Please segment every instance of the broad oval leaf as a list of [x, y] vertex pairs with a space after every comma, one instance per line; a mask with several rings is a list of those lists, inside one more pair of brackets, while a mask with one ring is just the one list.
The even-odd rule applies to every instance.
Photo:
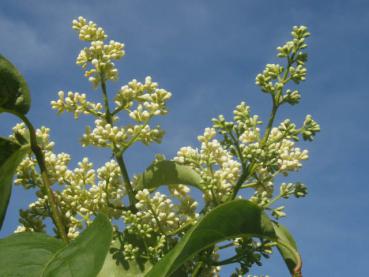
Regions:
[[[140, 263], [136, 261], [131, 261], [127, 262], [123, 260], [118, 257], [114, 258], [112, 253], [110, 253], [106, 256], [104, 264], [101, 270], [96, 277], [122, 277], [120, 276], [129, 277], [142, 277], [153, 267], [148, 261]], [[119, 247], [119, 241], [112, 245], [118, 247]]]
[[98, 215], [93, 223], [75, 240], [66, 245], [63, 241], [53, 238], [41, 233], [26, 232], [13, 235], [4, 239], [0, 239], [0, 276], [17, 276], [38, 277], [42, 276], [47, 277], [61, 277], [78, 276], [85, 277], [96, 276], [101, 269], [110, 245], [112, 236], [112, 228], [109, 219], [102, 215]]
[[178, 244], [159, 261], [146, 276], [149, 277], [168, 276], [172, 273], [192, 257], [201, 251], [216, 243], [239, 236], [245, 235], [268, 238], [273, 240], [276, 238], [272, 223], [265, 214], [259, 207], [247, 200], [234, 200], [223, 204], [215, 208], [207, 214], [180, 240]]
[[199, 174], [195, 171], [189, 166], [183, 165], [178, 163], [174, 161], [164, 160], [153, 164], [145, 170], [145, 172], [138, 177], [138, 182], [137, 184], [139, 189], [147, 188], [148, 189], [154, 189], [162, 185], [166, 185], [183, 184], [191, 185], [201, 189], [201, 184], [202, 180]]
[[12, 63], [0, 54], [0, 113], [8, 110], [9, 111], [17, 113], [25, 114], [29, 111], [31, 100], [28, 86], [24, 78]]
[[22, 146], [7, 139], [0, 137], [0, 229], [1, 229], [6, 213], [11, 193], [12, 187], [13, 177], [15, 173], [17, 167], [24, 157], [29, 150], [30, 149], [29, 145], [24, 145]]
[[102, 268], [104, 261], [109, 249], [112, 237], [112, 227], [108, 218], [101, 214], [96, 216], [94, 222], [79, 236], [62, 249], [58, 251], [45, 267], [44, 271], [42, 276], [49, 277], [70, 277], [74, 276], [83, 277], [87, 277], [96, 276]]
[[0, 276], [18, 276], [37, 277], [41, 276], [43, 270], [45, 265], [53, 256], [53, 255], [65, 245], [63, 241], [50, 237], [42, 233], [25, 232], [21, 233], [15, 234], [3, 239], [0, 239]]
[[293, 276], [300, 276], [301, 274], [301, 260], [299, 256], [297, 247], [296, 243], [291, 234], [286, 227], [279, 223], [273, 221], [273, 225], [274, 229], [279, 241], [288, 246], [296, 251], [297, 255], [293, 255], [293, 253], [287, 248], [281, 244], [278, 244], [277, 247], [288, 268], [290, 272]]

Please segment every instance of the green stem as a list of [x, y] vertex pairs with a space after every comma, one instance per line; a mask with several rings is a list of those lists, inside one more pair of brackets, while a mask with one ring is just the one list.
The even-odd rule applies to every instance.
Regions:
[[149, 205], [149, 209], [151, 212], [158, 226], [160, 232], [167, 238], [168, 238], [168, 236], [166, 232], [165, 232], [163, 227], [156, 213], [152, 207], [150, 203]]
[[245, 184], [241, 186], [241, 189], [251, 188], [255, 188], [258, 183], [259, 182], [254, 182], [246, 184]]
[[235, 186], [235, 190], [234, 188], [231, 198], [231, 200], [235, 199], [235, 198], [243, 183], [245, 182], [249, 175], [249, 171], [247, 167], [246, 169], [242, 171], [242, 173]]
[[216, 248], [217, 250], [221, 250], [226, 248], [234, 246], [234, 242], [229, 243], [224, 245], [218, 246]]
[[233, 144], [237, 153], [237, 155], [241, 163], [243, 170], [245, 169], [245, 162], [244, 164], [242, 153], [240, 148], [239, 145], [238, 141], [234, 136], [232, 132], [233, 131], [229, 132], [229, 134], [233, 142]]
[[140, 129], [135, 136], [132, 137], [128, 143], [127, 141], [127, 143], [124, 147], [122, 151], [123, 152], [129, 148], [132, 144], [136, 142], [137, 137], [141, 134], [142, 130], [146, 127], [149, 121], [149, 119], [147, 120], [141, 125]]
[[276, 99], [278, 95], [274, 96], [273, 97], [273, 104], [271, 113], [268, 124], [266, 130], [264, 134], [264, 136], [260, 144], [260, 147], [263, 148], [266, 144], [268, 140], [271, 130], [272, 129], [275, 118], [278, 108], [278, 104]]
[[[123, 157], [122, 151], [120, 150], [114, 145], [113, 148], [113, 155], [119, 166], [123, 179], [125, 188], [127, 192], [130, 204], [130, 206], [134, 208], [134, 207], [136, 203], [135, 195], [130, 181], [129, 176]], [[112, 114], [111, 115], [109, 104], [106, 85], [103, 74], [102, 76], [101, 74], [101, 86], [103, 95], [105, 111], [105, 116], [107, 123], [109, 123], [112, 127], [113, 125]]]
[[281, 194], [277, 196], [273, 199], [267, 204], [262, 207], [266, 208], [269, 207], [283, 197], [283, 194]]
[[215, 260], [211, 261], [211, 263], [212, 265], [217, 266], [225, 265], [234, 263], [238, 261], [245, 256], [245, 253], [239, 253], [241, 254], [237, 254], [229, 258], [222, 261], [213, 261]]
[[108, 98], [106, 84], [103, 75], [101, 77], [101, 85], [103, 96], [105, 110], [105, 114], [106, 122], [112, 125], [112, 116], [110, 110], [109, 102]]
[[[266, 130], [262, 139], [260, 143], [260, 148], [263, 149], [267, 143], [271, 132], [277, 111], [281, 103], [280, 98], [283, 93], [283, 86], [280, 90], [275, 93], [275, 95], [272, 94], [272, 100], [273, 102], [271, 114], [268, 123]], [[243, 183], [248, 177], [253, 175], [256, 169], [256, 162], [252, 162], [243, 172], [236, 185], [232, 195], [231, 200], [233, 200], [237, 195]], [[288, 62], [286, 70], [283, 77], [280, 81], [284, 86], [287, 82], [289, 80], [288, 76], [290, 68], [294, 61], [294, 55], [290, 56], [292, 57], [288, 57]]]
[[134, 191], [131, 185], [127, 169], [125, 164], [124, 161], [122, 153], [114, 151], [114, 156], [120, 168], [124, 182], [125, 188], [128, 194], [130, 205], [134, 207], [135, 203], [136, 205], [136, 200]]
[[41, 177], [44, 191], [45, 191], [48, 198], [48, 202], [50, 206], [51, 210], [52, 219], [56, 227], [58, 233], [61, 238], [66, 242], [68, 242], [68, 238], [66, 233], [66, 229], [63, 223], [62, 215], [57, 203], [57, 200], [51, 188], [51, 183], [49, 178], [44, 155], [43, 151], [37, 143], [36, 132], [32, 124], [25, 115], [21, 114], [17, 114], [18, 117], [21, 118], [29, 130], [30, 136], [31, 149], [35, 156], [40, 169]]
[[120, 112], [121, 111], [125, 109], [123, 106], [119, 106], [121, 107], [116, 108], [112, 113], [113, 116]]
[[173, 231], [167, 233], [168, 236], [173, 236], [190, 227], [195, 223], [192, 220], [184, 224], [180, 227]]
[[204, 264], [204, 263], [205, 262], [201, 261], [199, 262], [198, 262], [191, 276], [194, 277], [200, 276], [201, 270], [202, 272], [202, 268]]

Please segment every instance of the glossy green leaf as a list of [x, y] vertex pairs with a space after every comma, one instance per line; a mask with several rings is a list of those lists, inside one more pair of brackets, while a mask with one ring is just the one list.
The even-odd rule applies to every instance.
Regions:
[[98, 215], [93, 223], [78, 237], [73, 241], [66, 245], [63, 241], [53, 238], [41, 233], [37, 233], [27, 232], [16, 234], [0, 240], [0, 276], [55, 277], [69, 277], [73, 276], [84, 277], [96, 276], [102, 267], [111, 242], [112, 234], [112, 228], [109, 220], [106, 216]]
[[24, 157], [29, 150], [30, 149], [29, 145], [22, 146], [7, 139], [0, 137], [0, 230], [4, 220], [8, 205], [11, 193], [12, 187], [13, 177], [15, 173], [17, 167]]
[[74, 276], [83, 277], [87, 277], [96, 276], [101, 269], [109, 249], [112, 237], [112, 227], [109, 219], [105, 216], [100, 214], [96, 217], [94, 222], [79, 236], [77, 238], [55, 254], [52, 260], [46, 265], [42, 276], [49, 277], [70, 277]]
[[18, 276], [37, 277], [41, 276], [44, 267], [57, 251], [61, 249], [65, 244], [60, 240], [48, 236], [42, 233], [25, 232], [12, 235], [6, 238], [0, 240], [0, 276]]
[[29, 90], [26, 81], [13, 64], [0, 54], [0, 113], [7, 110], [13, 112], [24, 114], [28, 112], [30, 107], [31, 101]]
[[129, 277], [143, 277], [153, 266], [148, 262], [144, 262], [140, 263], [133, 261], [127, 262], [122, 259], [118, 257], [113, 258], [114, 254], [110, 253], [106, 256], [104, 264], [102, 268], [97, 277], [122, 277], [120, 276]]
[[[302, 262], [298, 260], [299, 256], [299, 255], [294, 255], [289, 249], [284, 246], [278, 243], [277, 247], [289, 270], [292, 275], [299, 276], [299, 271], [302, 269], [299, 269], [301, 263]], [[296, 252], [298, 254], [298, 251], [296, 243], [289, 231], [288, 231], [286, 227], [279, 223], [273, 221], [273, 225], [274, 229], [279, 241], [280, 241], [284, 244], [289, 246], [289, 247], [294, 249]]]
[[168, 276], [192, 257], [201, 251], [216, 243], [235, 237], [244, 235], [267, 238], [271, 239], [275, 239], [275, 234], [272, 223], [261, 209], [254, 204], [246, 200], [234, 200], [221, 205], [215, 208], [203, 217], [179, 242], [171, 251], [160, 260], [146, 276], [149, 277]]
[[154, 189], [162, 185], [166, 185], [183, 184], [191, 185], [201, 189], [201, 184], [202, 180], [199, 174], [189, 166], [183, 165], [173, 161], [164, 160], [166, 161], [160, 161], [154, 164], [147, 168], [143, 174], [139, 176], [138, 181], [138, 188]]

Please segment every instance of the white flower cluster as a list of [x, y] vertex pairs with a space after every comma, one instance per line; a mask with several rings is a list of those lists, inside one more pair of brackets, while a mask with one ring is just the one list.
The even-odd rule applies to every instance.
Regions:
[[96, 88], [101, 81], [112, 80], [117, 80], [118, 76], [118, 72], [113, 61], [121, 59], [124, 55], [124, 44], [111, 40], [108, 44], [104, 44], [104, 42], [107, 38], [107, 36], [102, 28], [97, 26], [93, 21], [88, 21], [82, 17], [79, 17], [78, 20], [73, 20], [72, 28], [78, 32], [81, 40], [90, 42], [91, 43], [90, 47], [83, 48], [77, 58], [77, 64], [82, 66], [85, 70], [90, 63], [92, 68], [86, 71], [85, 75]]
[[51, 107], [59, 112], [57, 113], [69, 112], [73, 112], [76, 119], [82, 114], [87, 114], [85, 115], [91, 114], [97, 116], [101, 116], [102, 104], [100, 103], [94, 103], [86, 100], [86, 94], [83, 93], [81, 94], [77, 92], [74, 93], [70, 91], [68, 92], [66, 98], [63, 90], [58, 92], [59, 99], [55, 101], [51, 101]]
[[295, 142], [292, 140], [284, 138], [281, 141], [280, 139], [283, 135], [278, 128], [273, 128], [270, 135], [270, 139], [271, 143], [268, 147], [269, 152], [274, 152], [277, 157], [278, 171], [286, 175], [291, 171], [296, 171], [302, 167], [301, 161], [308, 159], [308, 150], [302, 150], [295, 146]]
[[172, 211], [174, 206], [171, 200], [166, 195], [156, 192], [151, 198], [149, 191], [145, 189], [136, 193], [136, 199], [139, 201], [136, 203], [136, 207], [139, 211], [136, 215], [140, 218], [142, 222], [146, 222], [150, 226], [151, 232], [148, 232], [145, 236], [150, 236], [150, 233], [153, 232], [166, 234], [166, 233], [175, 229], [180, 226], [180, 220], [178, 216]]
[[[145, 189], [137, 192], [135, 197], [138, 201], [135, 206], [137, 210], [136, 212], [129, 211], [123, 211], [122, 216], [126, 225], [126, 231], [130, 234], [140, 238], [146, 242], [147, 246], [144, 251], [152, 258], [159, 258], [165, 246], [171, 239], [171, 237], [179, 235], [182, 228], [195, 223], [198, 215], [196, 212], [197, 202], [193, 200], [189, 194], [189, 188], [182, 185], [178, 185], [171, 189], [172, 194], [180, 200], [180, 204], [174, 204], [172, 200], [167, 196], [161, 193], [157, 192], [153, 195], [150, 194], [149, 190]], [[136, 258], [143, 253], [136, 252], [139, 246], [129, 243], [124, 245], [124, 255], [130, 259]]]
[[[171, 93], [163, 89], [158, 88], [158, 83], [152, 81], [152, 78], [149, 76], [145, 78], [145, 82], [141, 83], [136, 80], [133, 80], [126, 85], [121, 87], [115, 98], [115, 104], [117, 105], [117, 109], [122, 110], [127, 110], [131, 118], [137, 122], [146, 122], [154, 116], [167, 114], [166, 102], [171, 98]], [[130, 108], [134, 105], [134, 101], [138, 102], [137, 103], [137, 107], [133, 110]]]
[[200, 150], [189, 147], [183, 147], [177, 152], [177, 156], [173, 159], [177, 162], [190, 165], [199, 172], [203, 180], [204, 184], [202, 185], [205, 189], [203, 197], [210, 204], [215, 205], [227, 199], [233, 188], [235, 183], [237, 180], [240, 173], [240, 163], [233, 159], [232, 155], [221, 145], [219, 141], [215, 139], [216, 132], [214, 128], [206, 128], [203, 135], [198, 137], [199, 142], [201, 142], [201, 146]]
[[[119, 60], [124, 54], [124, 45], [115, 41], [111, 41], [107, 44], [103, 44], [107, 36], [102, 28], [97, 26], [94, 22], [88, 21], [82, 17], [77, 18], [79, 19], [73, 21], [73, 29], [79, 32], [80, 39], [86, 41], [91, 42], [91, 46], [82, 50], [77, 59], [77, 63], [86, 68], [91, 63], [92, 69], [86, 71], [86, 75], [96, 86], [101, 82], [104, 99], [104, 105], [88, 101], [86, 94], [69, 91], [66, 96], [63, 90], [58, 92], [59, 99], [51, 102], [51, 106], [60, 113], [65, 112], [73, 112], [76, 119], [82, 114], [92, 115], [96, 118], [94, 129], [88, 126], [81, 142], [83, 146], [93, 145], [99, 147], [109, 147], [117, 151], [123, 152], [132, 145], [137, 142], [141, 142], [146, 145], [155, 142], [160, 143], [165, 132], [158, 126], [150, 126], [149, 123], [154, 116], [164, 115], [168, 113], [166, 103], [171, 97], [171, 93], [159, 87], [158, 83], [154, 82], [150, 76], [146, 77], [144, 83], [133, 80], [126, 85], [121, 87], [114, 99], [115, 106], [114, 110], [110, 111], [107, 96], [105, 81], [110, 80], [116, 80], [118, 72], [111, 60]], [[114, 124], [118, 119], [117, 114], [122, 111], [126, 111], [128, 115], [134, 122], [134, 124], [128, 124], [122, 127], [114, 126]]]
[[277, 48], [278, 52], [278, 57], [283, 58], [287, 58], [287, 62], [288, 64], [286, 68], [278, 64], [267, 64], [264, 71], [256, 76], [256, 84], [260, 87], [263, 92], [271, 94], [278, 97], [275, 100], [277, 104], [288, 103], [293, 105], [298, 103], [301, 97], [297, 90], [292, 91], [288, 90], [283, 94], [282, 94], [284, 86], [291, 80], [296, 84], [306, 80], [307, 70], [304, 63], [307, 61], [307, 54], [302, 51], [307, 47], [305, 40], [310, 34], [305, 26], [294, 26], [293, 30], [291, 34], [293, 38], [292, 40], [287, 42], [282, 46]]
[[[303, 133], [305, 129], [314, 129], [311, 125], [316, 126], [310, 118], [304, 121], [309, 123], [304, 125], [308, 126], [296, 130], [296, 126], [288, 120], [283, 121], [279, 126], [271, 129], [270, 134], [267, 141], [263, 142], [263, 138], [260, 133], [260, 128], [258, 127], [261, 123], [258, 116], [250, 114], [250, 108], [243, 102], [234, 110], [234, 122], [227, 122], [222, 115], [213, 120], [215, 129], [224, 137], [223, 144], [236, 158], [244, 165], [244, 169], [248, 166], [252, 165], [254, 170], [253, 174], [244, 181], [246, 187], [251, 187], [255, 189], [255, 194], [249, 199], [263, 207], [271, 201], [274, 191], [274, 179], [279, 173], [287, 176], [289, 172], [299, 170], [302, 165], [302, 161], [308, 159], [308, 151], [295, 146], [299, 134]], [[317, 132], [307, 131], [313, 135]]]
[[[123, 110], [127, 111], [129, 117], [135, 121], [135, 125], [127, 125], [123, 127], [119, 127], [113, 126], [107, 122], [105, 118], [99, 118], [95, 120], [95, 127], [92, 131], [88, 126], [82, 140], [82, 146], [92, 145], [100, 147], [110, 147], [125, 150], [133, 144], [139, 141], [146, 145], [155, 142], [160, 143], [164, 133], [160, 126], [150, 127], [149, 122], [154, 116], [163, 115], [167, 114], [166, 102], [170, 99], [171, 93], [158, 87], [158, 83], [152, 81], [152, 77], [146, 77], [143, 84], [135, 80], [131, 81], [120, 89], [115, 98], [115, 102], [116, 106], [114, 114]], [[112, 117], [113, 122], [117, 121], [117, 117]]]
[[[68, 228], [68, 237], [73, 238], [78, 235], [79, 230], [83, 228], [83, 222], [89, 223], [91, 217], [98, 212], [103, 212], [113, 218], [117, 218], [121, 216], [123, 205], [122, 199], [125, 195], [124, 187], [122, 183], [122, 178], [118, 164], [114, 161], [110, 161], [95, 171], [91, 162], [85, 157], [74, 170], [70, 170], [68, 166], [71, 159], [69, 155], [65, 153], [54, 154], [53, 149], [54, 144], [49, 138], [49, 128], [42, 127], [36, 130], [36, 135], [44, 154], [50, 180], [52, 184], [59, 184], [63, 189], [54, 191], [57, 202], [64, 216], [64, 221]], [[44, 220], [50, 216], [47, 201], [47, 197], [42, 189], [40, 174], [36, 167], [36, 158], [32, 155], [28, 155], [20, 164], [17, 169], [17, 173], [15, 183], [23, 185], [26, 188], [38, 188], [37, 194], [38, 199], [29, 205], [28, 209], [21, 211], [20, 216], [20, 221], [21, 225], [16, 231], [44, 231]], [[10, 138], [14, 140], [16, 132], [27, 138], [27, 133], [23, 124], [18, 124], [13, 129], [14, 134]]]
[[[123, 219], [125, 229], [121, 233], [115, 225], [114, 238], [119, 237], [119, 246], [113, 251], [120, 251], [126, 262], [138, 259], [148, 260], [153, 264], [166, 254], [198, 219], [198, 203], [192, 198], [189, 187], [185, 185], [169, 185], [167, 194], [137, 187], [137, 176], [129, 180], [123, 158], [123, 152], [138, 141], [146, 145], [155, 142], [160, 143], [164, 133], [160, 126], [149, 126], [153, 117], [169, 113], [166, 104], [171, 97], [171, 93], [163, 89], [150, 77], [146, 77], [143, 83], [133, 80], [119, 89], [114, 99], [114, 109], [110, 110], [105, 81], [118, 79], [118, 71], [112, 61], [124, 57], [124, 44], [113, 41], [103, 42], [108, 38], [104, 30], [93, 22], [80, 17], [73, 21], [73, 27], [78, 33], [81, 40], [90, 42], [90, 46], [80, 52], [76, 62], [85, 70], [85, 76], [96, 86], [101, 85], [105, 105], [88, 101], [86, 94], [68, 91], [67, 95], [62, 91], [58, 92], [59, 99], [51, 102], [52, 108], [61, 113], [71, 111], [76, 119], [82, 114], [95, 116], [94, 128], [88, 126], [81, 140], [82, 146], [92, 146], [111, 148], [115, 159], [107, 162], [100, 168], [94, 169], [92, 162], [85, 158], [73, 169], [68, 168], [72, 157], [65, 153], [53, 153], [54, 143], [49, 137], [50, 129], [43, 127], [36, 130], [36, 139], [43, 152], [51, 186], [58, 184], [61, 189], [54, 190], [56, 203], [61, 212], [63, 224], [66, 228], [68, 237], [74, 239], [98, 212], [102, 212], [112, 219]], [[280, 198], [303, 197], [308, 193], [306, 187], [300, 183], [282, 183], [279, 188], [279, 195], [275, 196], [275, 179], [280, 174], [287, 176], [290, 172], [299, 170], [304, 160], [308, 159], [308, 151], [295, 146], [301, 135], [304, 140], [312, 140], [321, 127], [308, 115], [300, 129], [288, 119], [273, 128], [276, 109], [283, 103], [297, 104], [301, 97], [297, 90], [285, 90], [284, 86], [291, 80], [296, 83], [306, 79], [305, 63], [308, 57], [301, 51], [306, 48], [305, 39], [309, 34], [304, 26], [293, 28], [293, 40], [278, 48], [278, 57], [287, 58], [287, 68], [277, 64], [268, 64], [263, 72], [256, 77], [256, 82], [264, 92], [271, 94], [273, 101], [273, 112], [263, 135], [260, 129], [262, 123], [257, 115], [251, 115], [249, 106], [242, 102], [234, 109], [233, 121], [226, 121], [222, 115], [213, 120], [213, 127], [205, 129], [203, 135], [197, 136], [201, 148], [181, 147], [173, 161], [190, 166], [200, 175], [202, 181], [200, 185], [205, 203], [200, 213], [206, 213], [211, 209], [238, 196], [247, 198], [272, 214], [277, 220], [285, 215], [284, 206], [271, 207]], [[16, 183], [36, 190], [37, 200], [20, 212], [20, 225], [16, 231], [46, 232], [45, 220], [51, 217], [48, 199], [42, 187], [41, 178], [34, 155], [30, 154], [18, 165]], [[253, 264], [259, 264], [262, 256], [266, 257], [271, 254], [272, 242], [250, 238], [235, 238], [230, 245], [234, 247], [237, 254], [244, 254], [239, 267], [232, 276], [244, 276]], [[23, 143], [29, 142], [29, 134], [23, 123], [14, 127], [11, 139]], [[210, 263], [202, 269], [201, 276], [218, 276], [221, 268]], [[118, 126], [118, 114], [124, 110], [133, 124]], [[218, 245], [208, 252], [208, 259], [219, 261]], [[242, 189], [251, 189], [254, 194], [238, 194]], [[190, 261], [185, 267], [188, 272], [193, 271], [193, 265]], [[164, 156], [156, 156], [155, 161], [163, 160]], [[125, 206], [126, 199], [130, 201], [130, 205]]]
[[180, 202], [176, 206], [177, 211], [180, 216], [180, 220], [183, 222], [189, 221], [194, 222], [199, 215], [196, 213], [196, 209], [198, 206], [198, 202], [194, 200], [191, 196], [189, 187], [185, 185], [172, 185], [168, 188], [172, 196], [176, 198]]
[[151, 128], [148, 124], [134, 125], [129, 125], [122, 127], [113, 126], [102, 119], [96, 119], [95, 122], [95, 127], [92, 131], [88, 125], [81, 140], [82, 146], [93, 145], [99, 147], [109, 147], [118, 149], [125, 150], [133, 144], [139, 141], [146, 145], [155, 142], [160, 143], [163, 136], [165, 132], [158, 126]]
[[107, 38], [107, 36], [102, 28], [97, 26], [94, 22], [90, 21], [89, 22], [84, 18], [80, 16], [77, 20], [73, 20], [72, 24], [72, 28], [77, 31], [79, 32], [79, 36], [80, 40], [87, 41], [99, 41], [103, 40]]

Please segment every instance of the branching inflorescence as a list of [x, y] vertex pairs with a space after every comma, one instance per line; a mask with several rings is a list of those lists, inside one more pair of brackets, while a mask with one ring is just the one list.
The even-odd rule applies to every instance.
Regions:
[[[175, 245], [198, 220], [202, 216], [221, 204], [237, 198], [248, 199], [270, 214], [277, 220], [286, 215], [283, 205], [275, 205], [278, 200], [293, 197], [304, 197], [307, 193], [307, 187], [300, 182], [285, 182], [278, 184], [280, 175], [285, 176], [302, 168], [302, 161], [308, 159], [308, 151], [295, 146], [300, 138], [311, 141], [320, 128], [309, 114], [299, 128], [289, 118], [276, 124], [275, 119], [279, 108], [285, 104], [296, 105], [301, 97], [296, 85], [305, 80], [307, 73], [305, 66], [307, 55], [304, 50], [307, 46], [305, 39], [310, 35], [305, 26], [295, 26], [292, 31], [292, 40], [277, 48], [279, 58], [285, 60], [285, 64], [268, 64], [263, 72], [256, 76], [256, 83], [264, 93], [269, 94], [272, 100], [272, 111], [265, 127], [258, 116], [252, 114], [248, 105], [243, 101], [235, 108], [233, 120], [228, 122], [222, 114], [213, 120], [213, 126], [205, 129], [203, 135], [198, 136], [199, 148], [182, 147], [173, 159], [176, 163], [190, 166], [200, 176], [203, 199], [195, 200], [186, 184], [169, 185], [168, 194], [139, 187], [137, 177], [130, 178], [124, 158], [125, 151], [138, 142], [148, 145], [154, 142], [160, 143], [165, 132], [158, 126], [150, 124], [154, 117], [168, 114], [167, 103], [172, 94], [161, 87], [148, 76], [142, 83], [134, 79], [119, 89], [114, 96], [114, 106], [110, 106], [107, 82], [118, 80], [118, 71], [114, 63], [125, 55], [124, 44], [112, 40], [107, 42], [108, 37], [103, 29], [92, 22], [80, 17], [73, 21], [73, 27], [81, 40], [91, 44], [80, 51], [76, 62], [85, 72], [86, 77], [101, 94], [101, 103], [90, 101], [86, 93], [59, 91], [57, 100], [51, 102], [51, 107], [59, 113], [71, 112], [76, 119], [83, 114], [94, 118], [95, 126], [87, 126], [81, 140], [82, 147], [91, 146], [110, 149], [113, 158], [97, 169], [87, 157], [80, 161], [75, 169], [69, 167], [71, 159], [70, 154], [54, 152], [54, 142], [50, 140], [48, 128], [42, 127], [36, 131], [37, 141], [44, 154], [49, 179], [53, 186], [60, 186], [54, 193], [62, 215], [62, 221], [69, 239], [73, 239], [91, 222], [97, 213], [104, 213], [112, 220], [121, 220], [125, 225], [115, 226], [114, 233], [115, 257], [121, 257], [123, 261], [144, 260], [154, 264]], [[261, 256], [269, 257], [274, 245], [272, 241], [247, 237], [231, 238], [228, 244], [217, 244], [203, 251], [182, 267], [187, 274], [195, 272], [193, 276], [211, 276], [219, 274], [222, 265], [234, 263], [240, 264], [232, 276], [240, 276], [248, 272], [253, 264], [261, 265]], [[16, 231], [45, 232], [45, 221], [52, 216], [34, 154], [29, 154], [18, 167], [16, 183], [26, 188], [36, 188], [37, 200], [20, 212], [20, 225]], [[29, 139], [29, 132], [24, 124], [18, 124], [13, 129], [12, 141], [17, 141], [17, 135]], [[226, 248], [234, 249], [235, 256], [221, 261], [220, 251]], [[154, 164], [164, 159], [159, 155]]]

